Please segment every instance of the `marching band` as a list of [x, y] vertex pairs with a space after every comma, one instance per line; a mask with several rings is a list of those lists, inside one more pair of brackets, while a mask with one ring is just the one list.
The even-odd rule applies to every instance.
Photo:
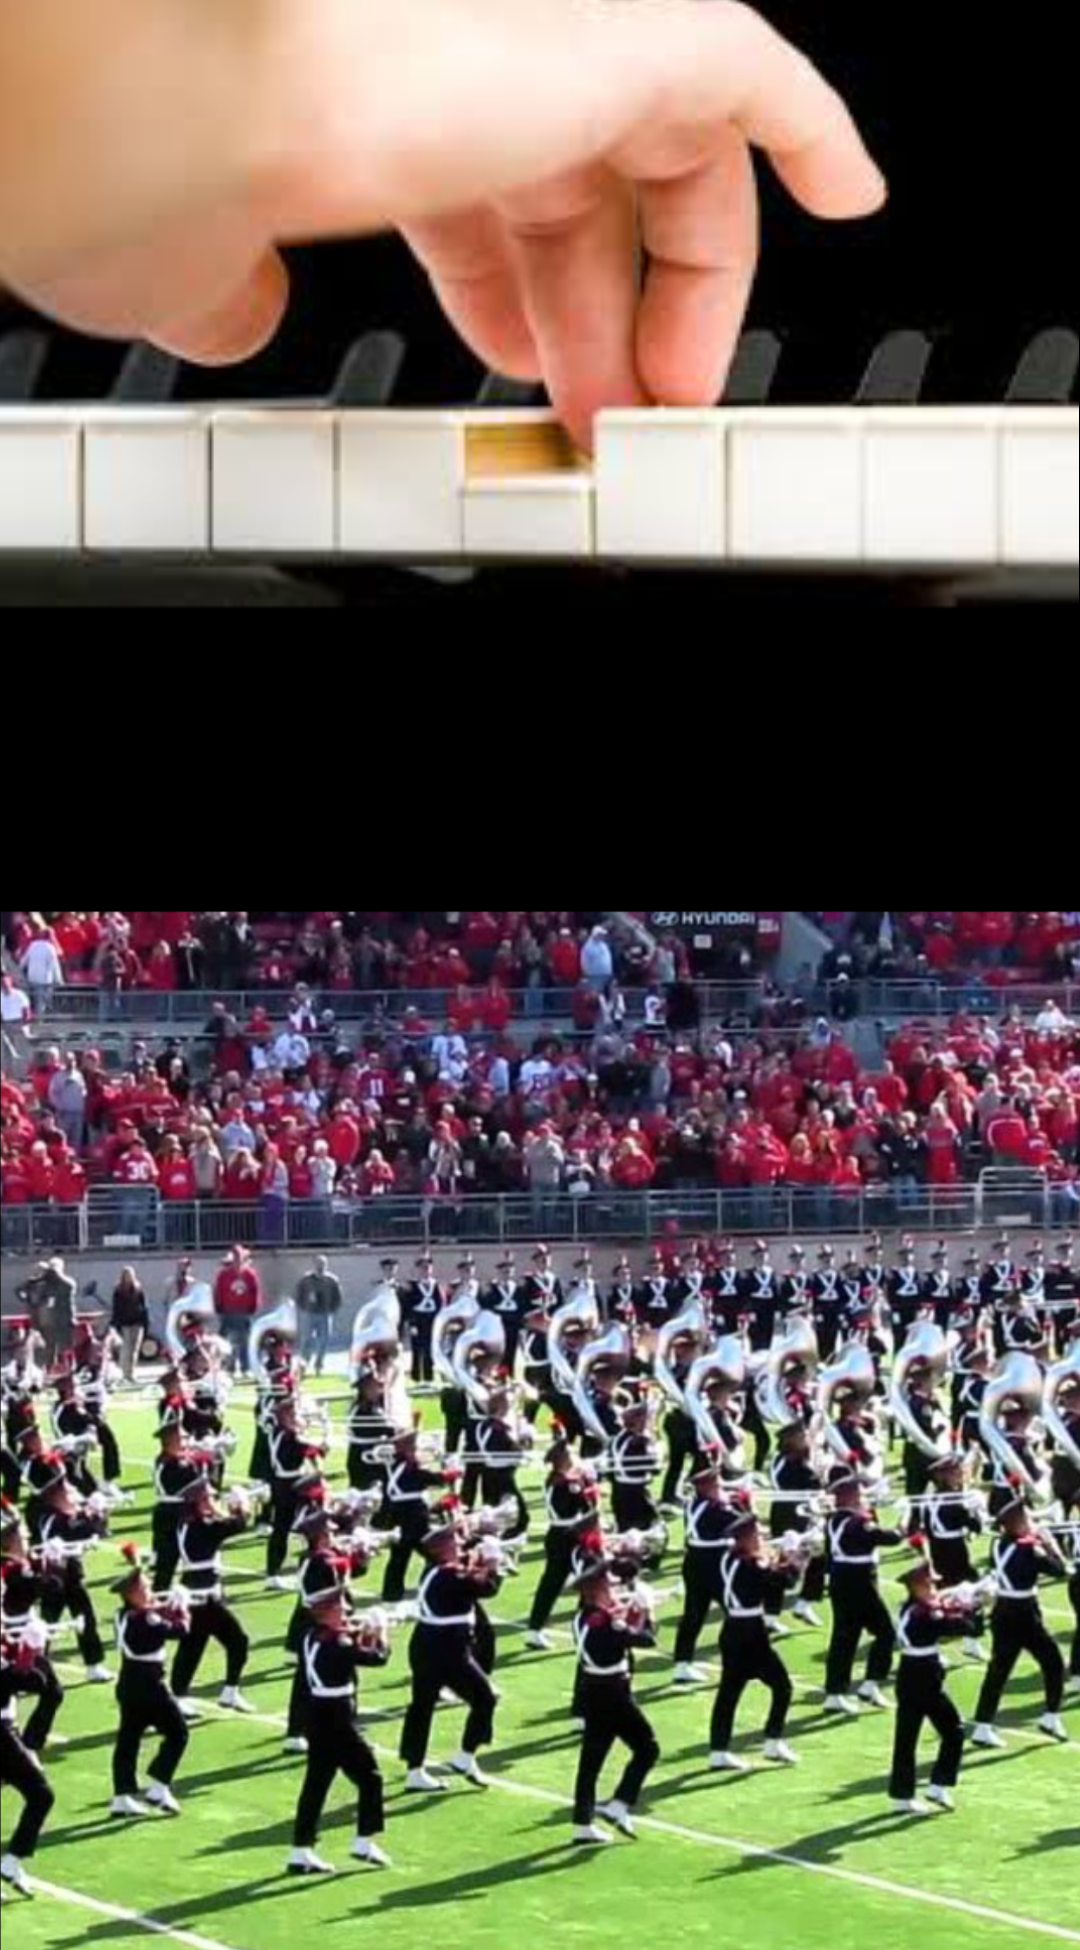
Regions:
[[[296, 1594], [286, 1648], [295, 1661], [284, 1746], [306, 1763], [287, 1868], [298, 1876], [329, 1871], [318, 1850], [321, 1816], [338, 1772], [357, 1790], [355, 1859], [386, 1868], [381, 1768], [356, 1719], [357, 1672], [389, 1662], [395, 1631], [408, 1624], [411, 1691], [399, 1742], [408, 1793], [445, 1790], [429, 1754], [436, 1705], [447, 1694], [468, 1710], [450, 1769], [479, 1789], [496, 1719], [495, 1636], [485, 1605], [517, 1571], [533, 1517], [520, 1477], [542, 1468], [542, 1569], [524, 1631], [530, 1653], [551, 1650], [550, 1616], [567, 1586], [575, 1591], [573, 1720], [582, 1732], [570, 1837], [583, 1846], [634, 1833], [633, 1813], [660, 1748], [633, 1692], [635, 1655], [662, 1643], [648, 1571], [670, 1550], [673, 1519], [682, 1517], [682, 1607], [673, 1637], [671, 1682], [690, 1690], [710, 1677], [695, 1655], [711, 1611], [720, 1616], [720, 1676], [706, 1736], [712, 1769], [745, 1772], [734, 1729], [745, 1688], [757, 1681], [770, 1695], [762, 1755], [778, 1767], [798, 1761], [785, 1736], [792, 1686], [781, 1652], [785, 1610], [813, 1630], [830, 1598], [824, 1711], [849, 1717], [890, 1704], [883, 1689], [895, 1669], [895, 1724], [888, 1801], [904, 1815], [951, 1810], [966, 1736], [939, 1647], [950, 1637], [985, 1668], [970, 1738], [979, 1747], [1004, 1745], [994, 1721], [1019, 1658], [1035, 1660], [1044, 1693], [1037, 1728], [1051, 1740], [1067, 1739], [1062, 1703], [1080, 1693], [1080, 1288], [1068, 1241], [1050, 1259], [1035, 1245], [1019, 1268], [1003, 1238], [984, 1267], [970, 1254], [954, 1277], [943, 1241], [922, 1273], [909, 1239], [888, 1269], [876, 1236], [862, 1255], [821, 1247], [813, 1271], [795, 1246], [780, 1276], [760, 1240], [743, 1271], [729, 1243], [676, 1264], [658, 1250], [637, 1282], [624, 1255], [603, 1289], [586, 1252], [564, 1282], [541, 1244], [522, 1279], [507, 1254], [483, 1291], [470, 1254], [445, 1287], [425, 1253], [404, 1285], [391, 1259], [353, 1325], [345, 1441], [348, 1488], [331, 1488], [332, 1424], [306, 1393], [293, 1303], [255, 1319], [247, 1352], [256, 1392], [251, 1481], [230, 1485], [233, 1349], [216, 1337], [210, 1292], [194, 1285], [170, 1307], [158, 1418], [149, 1555], [127, 1543], [113, 1634], [119, 1659], [111, 1812], [118, 1820], [181, 1812], [175, 1784], [199, 1707], [190, 1692], [211, 1642], [225, 1654], [220, 1706], [242, 1715], [249, 1640], [226, 1595], [226, 1549], [258, 1526], [266, 1533], [266, 1588]], [[20, 1329], [4, 1371], [0, 1759], [24, 1810], [0, 1861], [3, 1883], [31, 1894], [27, 1866], [55, 1802], [43, 1765], [64, 1700], [49, 1645], [65, 1613], [73, 1622], [89, 1680], [112, 1680], [84, 1563], [124, 1501], [122, 1457], [108, 1417], [116, 1349], [84, 1333], [50, 1385], [32, 1334]], [[1038, 1588], [1045, 1578], [1064, 1582], [1077, 1623], [1067, 1664], [1043, 1620]], [[880, 1551], [913, 1551], [895, 1618], [881, 1588]], [[380, 1603], [360, 1606], [350, 1587], [385, 1552]], [[920, 1735], [928, 1722], [939, 1742], [924, 1796], [915, 1781]], [[611, 1796], [600, 1799], [600, 1776], [616, 1742], [629, 1756]], [[416, 1397], [438, 1389], [442, 1431], [423, 1429]], [[138, 1755], [148, 1733], [160, 1743], [140, 1789]], [[893, 1443], [901, 1443], [902, 1484], [888, 1475]], [[535, 1427], [541, 1405], [552, 1417], [546, 1449]], [[21, 1729], [16, 1708], [23, 1694], [34, 1701]]]

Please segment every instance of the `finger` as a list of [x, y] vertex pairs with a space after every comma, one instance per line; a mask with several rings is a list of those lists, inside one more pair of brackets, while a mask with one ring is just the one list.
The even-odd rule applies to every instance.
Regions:
[[759, 231], [756, 184], [747, 143], [737, 131], [727, 128], [720, 139], [719, 153], [682, 177], [643, 186], [638, 194], [642, 237], [649, 261], [648, 279], [637, 323], [637, 368], [643, 387], [657, 402], [672, 406], [710, 405], [719, 400], [742, 325], [756, 269]]
[[271, 250], [258, 259], [238, 281], [206, 295], [182, 313], [166, 315], [148, 326], [145, 335], [164, 349], [197, 365], [222, 366], [239, 363], [258, 354], [274, 338], [287, 308], [289, 296], [289, 276], [280, 254]]
[[635, 205], [632, 188], [605, 170], [573, 176], [506, 200], [501, 206], [518, 265], [526, 311], [552, 404], [578, 445], [591, 450], [593, 417], [601, 406], [631, 406], [647, 403], [637, 372], [634, 340], [638, 290]]
[[429, 275], [444, 312], [479, 358], [500, 373], [523, 379], [540, 378], [540, 358], [526, 316], [517, 269], [503, 225], [492, 209], [479, 208], [426, 223], [411, 224], [405, 230], [406, 239]]

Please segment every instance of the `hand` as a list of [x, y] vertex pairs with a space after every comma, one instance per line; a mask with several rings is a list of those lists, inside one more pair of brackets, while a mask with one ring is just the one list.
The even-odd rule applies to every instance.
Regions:
[[[41, 307], [84, 329], [153, 339], [196, 361], [228, 363], [254, 354], [275, 334], [289, 299], [279, 242], [399, 226], [427, 269], [447, 314], [482, 359], [504, 372], [545, 380], [567, 426], [586, 444], [597, 408], [621, 403], [711, 404], [721, 392], [756, 267], [758, 216], [750, 146], [761, 148], [796, 201], [821, 218], [862, 218], [881, 207], [885, 188], [842, 102], [806, 60], [747, 7], [724, 0], [317, 0], [232, 0], [226, 9], [185, 0], [85, 0], [56, 26], [55, 9], [6, 9], [0, 24], [0, 273]], [[638, 286], [638, 239], [651, 265], [644, 292]]]

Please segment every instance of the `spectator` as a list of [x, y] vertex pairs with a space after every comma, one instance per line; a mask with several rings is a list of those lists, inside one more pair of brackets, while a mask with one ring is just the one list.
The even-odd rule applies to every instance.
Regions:
[[243, 1246], [232, 1248], [215, 1280], [213, 1292], [219, 1330], [231, 1346], [237, 1368], [244, 1374], [249, 1374], [248, 1347], [250, 1324], [262, 1305], [263, 1296], [259, 1275]]
[[76, 1152], [81, 1151], [85, 1138], [87, 1085], [74, 1053], [68, 1052], [63, 1059], [61, 1067], [51, 1077], [48, 1092], [48, 1101], [56, 1115], [57, 1122], [72, 1150]]
[[[383, 1196], [395, 1190], [396, 1183], [395, 1172], [380, 1149], [376, 1148], [370, 1152], [360, 1174], [360, 1189], [362, 1197], [367, 1198]], [[403, 1155], [408, 1163], [408, 1153]]]
[[112, 1295], [110, 1328], [119, 1336], [121, 1371], [125, 1384], [134, 1387], [137, 1377], [137, 1364], [143, 1341], [149, 1327], [149, 1314], [145, 1292], [136, 1275], [134, 1267], [124, 1266]]
[[112, 1172], [113, 1181], [121, 1187], [118, 1218], [121, 1231], [137, 1238], [142, 1244], [153, 1231], [153, 1213], [156, 1205], [157, 1165], [143, 1138], [137, 1134], [120, 1154]]
[[932, 1104], [925, 1136], [927, 1155], [927, 1183], [934, 1188], [953, 1185], [958, 1179], [960, 1142], [958, 1132], [943, 1101]]
[[1067, 1034], [1073, 1026], [1071, 1022], [1053, 998], [1048, 998], [1034, 1021], [1034, 1028], [1040, 1035], [1059, 1036]]
[[149, 957], [145, 969], [146, 985], [155, 992], [164, 994], [174, 991], [177, 986], [177, 977], [172, 948], [168, 942], [161, 941], [156, 944]]
[[256, 1145], [256, 1133], [244, 1114], [241, 1102], [238, 1098], [228, 1118], [220, 1130], [220, 1146], [226, 1166], [234, 1153], [241, 1150], [252, 1152]]
[[523, 1165], [524, 1175], [533, 1200], [534, 1217], [542, 1221], [549, 1200], [559, 1189], [565, 1162], [565, 1148], [549, 1122], [543, 1122], [533, 1137], [527, 1140], [523, 1152]]
[[259, 1229], [261, 1244], [276, 1245], [284, 1243], [286, 1236], [287, 1215], [290, 1192], [288, 1168], [276, 1144], [268, 1143], [264, 1149], [260, 1174], [259, 1217]]
[[213, 1199], [221, 1193], [224, 1173], [223, 1159], [211, 1131], [202, 1127], [197, 1131], [190, 1155], [197, 1199]]
[[340, 1281], [330, 1269], [329, 1259], [323, 1254], [316, 1256], [313, 1269], [303, 1274], [296, 1288], [296, 1304], [303, 1326], [301, 1353], [305, 1361], [314, 1361], [314, 1372], [321, 1375], [331, 1343], [333, 1322], [342, 1307], [342, 1291]]
[[222, 1177], [221, 1196], [229, 1201], [254, 1205], [258, 1202], [262, 1189], [262, 1173], [252, 1150], [242, 1147], [231, 1155]]
[[4, 1027], [16, 1029], [26, 1027], [31, 1019], [32, 1011], [30, 1000], [26, 992], [18, 986], [12, 974], [4, 973], [0, 979], [0, 1022]]
[[41, 922], [19, 960], [19, 965], [28, 983], [31, 1003], [34, 1014], [41, 1017], [47, 1013], [54, 989], [63, 984], [63, 968], [52, 934]]
[[567, 1157], [565, 1172], [565, 1191], [575, 1202], [582, 1201], [592, 1196], [595, 1190], [597, 1175], [596, 1169], [589, 1160], [586, 1151], [580, 1147], [572, 1150]]
[[614, 975], [614, 962], [605, 927], [597, 924], [590, 932], [581, 951], [580, 963], [582, 977], [597, 989], [602, 990]]

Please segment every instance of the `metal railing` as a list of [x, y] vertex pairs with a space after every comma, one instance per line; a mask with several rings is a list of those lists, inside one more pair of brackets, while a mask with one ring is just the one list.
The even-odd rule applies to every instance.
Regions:
[[1078, 1223], [1080, 1199], [1073, 1187], [1048, 1184], [1042, 1172], [985, 1172], [978, 1182], [947, 1187], [866, 1186], [857, 1195], [788, 1186], [731, 1191], [708, 1188], [641, 1192], [599, 1191], [577, 1199], [561, 1191], [499, 1196], [472, 1194], [446, 1198], [383, 1196], [347, 1204], [336, 1200], [287, 1202], [274, 1206], [224, 1201], [168, 1202], [147, 1189], [92, 1187], [83, 1204], [0, 1207], [3, 1252], [22, 1255], [103, 1251], [178, 1252], [223, 1249], [236, 1243], [268, 1249], [438, 1245], [449, 1241], [479, 1245], [514, 1244], [536, 1239], [646, 1241], [678, 1234], [827, 1236], [832, 1234], [896, 1229], [929, 1235], [970, 1232], [992, 1223], [1049, 1229]]

